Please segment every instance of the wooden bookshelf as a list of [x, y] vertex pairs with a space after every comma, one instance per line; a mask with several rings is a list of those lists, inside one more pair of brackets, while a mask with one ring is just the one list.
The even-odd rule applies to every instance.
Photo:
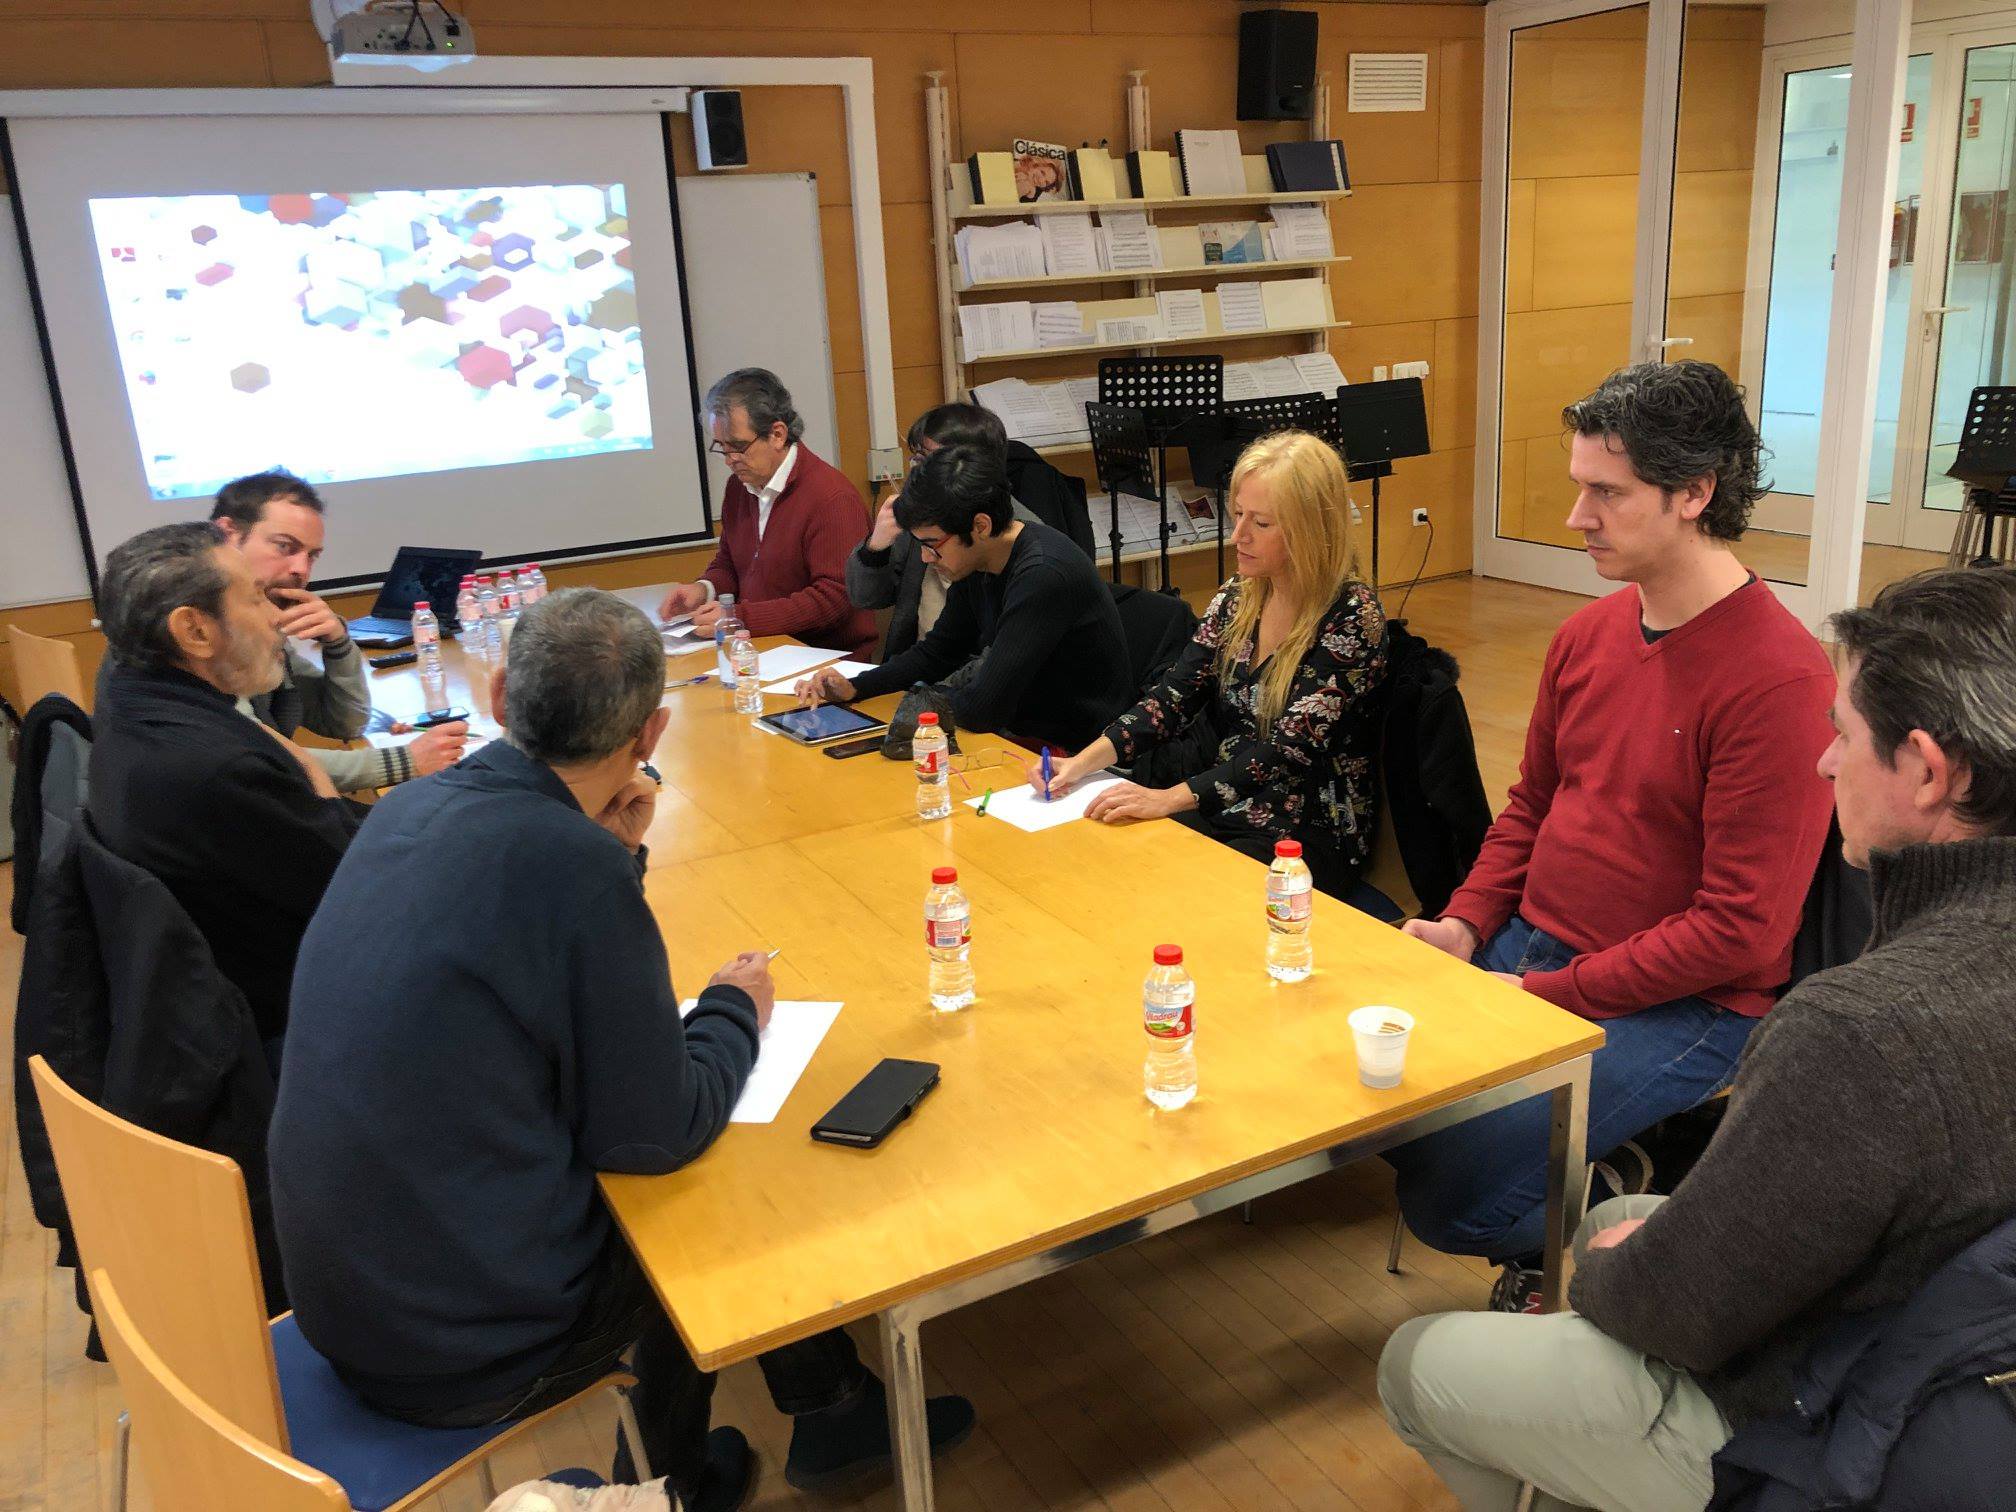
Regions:
[[[1226, 208], [1335, 201], [1349, 197], [1352, 190], [1275, 192], [1228, 195], [1183, 195], [1161, 198], [1128, 198], [1098, 201], [1068, 200], [1049, 200], [1011, 205], [975, 205], [970, 198], [970, 184], [956, 181], [951, 188], [951, 220], [1010, 219], [1027, 215], [1134, 210], [1153, 211], [1192, 208]], [[966, 171], [963, 159], [952, 166], [962, 180]]]
[[967, 284], [955, 281], [954, 292], [962, 294], [1113, 282], [1138, 282], [1152, 284], [1167, 280], [1267, 273], [1323, 269], [1351, 262], [1351, 256], [1339, 255], [1326, 258], [1281, 260], [1266, 260], [1258, 262], [1204, 264], [1148, 270], [1104, 271], [1023, 278], [979, 280]]

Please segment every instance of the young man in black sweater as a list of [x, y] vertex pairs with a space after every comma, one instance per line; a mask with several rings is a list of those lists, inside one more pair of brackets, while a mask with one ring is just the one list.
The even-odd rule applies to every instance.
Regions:
[[798, 684], [801, 703], [845, 702], [940, 681], [984, 650], [981, 666], [951, 693], [958, 728], [1010, 734], [1075, 750], [1090, 742], [1132, 699], [1127, 651], [1117, 608], [1091, 560], [1067, 536], [1045, 525], [1017, 520], [1000, 455], [980, 446], [952, 445], [931, 453], [913, 470], [896, 505], [897, 521], [913, 537], [926, 563], [937, 566], [949, 583], [944, 609], [928, 635], [897, 657], [851, 681], [827, 668]]
[[[736, 1429], [706, 1430], [714, 1377], [698, 1372], [601, 1202], [596, 1173], [666, 1174], [697, 1158], [722, 1130], [753, 1066], [774, 995], [765, 955], [746, 951], [718, 970], [682, 1024], [659, 929], [641, 887], [657, 786], [640, 768], [664, 731], [662, 644], [645, 615], [609, 593], [569, 589], [539, 603], [520, 620], [494, 702], [508, 735], [433, 780], [396, 789], [374, 809], [301, 944], [290, 1038], [269, 1145], [277, 1229], [301, 1332], [366, 1400], [393, 1416], [432, 1426], [476, 1426], [527, 1415], [580, 1391], [634, 1348], [634, 1405], [648, 1460], [691, 1512], [715, 1512], [741, 1504], [754, 1458]], [[846, 1480], [889, 1453], [883, 1389], [837, 1329], [761, 1357], [774, 1402], [796, 1418], [786, 1479], [815, 1490]], [[934, 1445], [962, 1438], [973, 1417], [962, 1398], [939, 1398], [929, 1410]]]
[[1579, 1234], [1570, 1313], [1447, 1314], [1410, 1320], [1391, 1338], [1380, 1363], [1380, 1394], [1397, 1433], [1426, 1457], [1470, 1512], [1514, 1508], [1522, 1480], [1541, 1491], [1540, 1504], [1601, 1508], [1700, 1508], [1710, 1497], [1712, 1456], [1745, 1424], [1794, 1410], [1794, 1386], [1816, 1343], [1915, 1294], [1947, 1262], [2016, 1213], [2016, 1128], [2007, 1093], [2015, 1083], [2016, 919], [2016, 569], [1936, 571], [1886, 588], [1871, 607], [1835, 616], [1843, 663], [1832, 716], [1838, 736], [1818, 763], [1833, 789], [1847, 862], [1870, 870], [1876, 928], [1859, 960], [1806, 978], [1766, 1015], [1746, 1045], [1727, 1115], [1704, 1155], [1672, 1198], [1622, 1197], [1593, 1209]]

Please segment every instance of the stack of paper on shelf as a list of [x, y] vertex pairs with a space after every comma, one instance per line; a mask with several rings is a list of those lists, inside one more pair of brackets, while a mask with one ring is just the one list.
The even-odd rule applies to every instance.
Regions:
[[1042, 217], [1037, 230], [1040, 240], [1043, 261], [1048, 275], [1093, 274], [1102, 270], [1091, 216], [1085, 212], [1052, 214]]
[[1203, 292], [1195, 289], [1181, 290], [1162, 290], [1157, 293], [1158, 316], [1164, 339], [1178, 340], [1204, 336], [1208, 330]]
[[999, 416], [1009, 437], [1034, 447], [1082, 443], [1089, 438], [1083, 403], [1096, 397], [1096, 378], [1037, 385], [1013, 377], [975, 386], [971, 391], [973, 400]]
[[1043, 232], [1029, 222], [1011, 222], [1000, 224], [970, 224], [961, 227], [955, 235], [955, 249], [964, 285], [968, 286], [989, 280], [1016, 279], [1044, 276], [1047, 263], [1047, 243]]
[[1069, 301], [1054, 301], [1034, 304], [1035, 345], [1042, 349], [1075, 347], [1090, 344], [1095, 338], [1086, 328], [1082, 311], [1077, 303]]
[[1160, 267], [1164, 270], [1202, 268], [1205, 264], [1204, 248], [1199, 226], [1194, 225], [1180, 226], [1158, 226], [1152, 228], [1160, 251]]
[[988, 354], [1030, 350], [1036, 345], [1033, 305], [1028, 300], [959, 306], [959, 315], [964, 356], [969, 361]]
[[1347, 382], [1334, 357], [1327, 351], [1296, 355], [1290, 359], [1308, 391], [1333, 396], [1336, 390]]
[[1160, 266], [1159, 243], [1143, 211], [1103, 211], [1098, 229], [1099, 245], [1104, 266], [1110, 271], [1155, 270]]
[[1328, 211], [1320, 205], [1299, 204], [1273, 206], [1267, 237], [1272, 257], [1282, 261], [1332, 258], [1335, 254]]

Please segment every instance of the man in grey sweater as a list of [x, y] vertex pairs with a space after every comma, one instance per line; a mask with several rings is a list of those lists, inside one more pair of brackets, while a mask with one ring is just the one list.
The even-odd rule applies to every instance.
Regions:
[[1741, 1424], [1792, 1407], [1791, 1380], [1813, 1344], [1841, 1319], [1904, 1301], [1957, 1253], [2016, 1212], [2016, 1124], [2007, 1101], [2016, 1077], [2016, 762], [2016, 569], [1931, 572], [1884, 589], [1872, 607], [1835, 616], [1841, 683], [1832, 713], [1838, 736], [1819, 763], [1833, 787], [1847, 861], [1870, 870], [1876, 927], [1859, 960], [1807, 978], [1765, 1017], [1746, 1047], [1726, 1119], [1675, 1196], [1622, 1198], [1594, 1209], [1577, 1238], [1571, 1312], [1543, 1316], [1444, 1313], [1403, 1324], [1381, 1356], [1380, 1391], [1389, 1419], [1472, 1511], [1515, 1508], [1522, 1480], [1538, 1489], [1537, 1504], [1636, 1512], [1703, 1507], [1712, 1492], [1711, 1458]]

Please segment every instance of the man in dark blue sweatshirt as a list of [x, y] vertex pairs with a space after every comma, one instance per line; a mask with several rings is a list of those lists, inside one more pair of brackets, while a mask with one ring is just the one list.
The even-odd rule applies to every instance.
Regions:
[[[600, 1201], [596, 1173], [666, 1174], [697, 1157], [721, 1131], [753, 1066], [775, 994], [763, 952], [745, 952], [717, 972], [682, 1025], [657, 924], [640, 887], [656, 786], [639, 768], [664, 732], [662, 644], [646, 617], [610, 593], [572, 589], [540, 602], [519, 621], [496, 704], [508, 734], [430, 782], [400, 788], [378, 804], [335, 875], [301, 946], [270, 1157], [276, 1219], [291, 1295], [303, 1333], [365, 1399], [395, 1417], [436, 1426], [474, 1426], [527, 1415], [583, 1389], [634, 1348], [634, 1406], [647, 1459], [692, 1512], [738, 1507], [752, 1482], [753, 1454], [736, 1429], [706, 1430], [714, 1378], [696, 1368]], [[786, 1478], [814, 1490], [846, 1482], [890, 1452], [882, 1388], [837, 1329], [761, 1357], [774, 1401], [796, 1419]], [[964, 1437], [973, 1415], [962, 1398], [930, 1404], [934, 1445]], [[630, 1479], [627, 1445], [618, 1449], [617, 1479]]]

